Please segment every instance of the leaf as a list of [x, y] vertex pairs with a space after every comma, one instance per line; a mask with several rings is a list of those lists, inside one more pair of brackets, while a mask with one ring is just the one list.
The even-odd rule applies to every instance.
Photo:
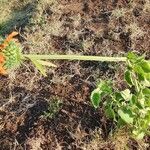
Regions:
[[109, 83], [105, 81], [101, 81], [101, 82], [98, 86], [99, 89], [103, 92], [105, 93], [103, 94], [108, 94], [112, 93], [112, 87], [111, 89], [110, 83]]
[[131, 99], [132, 95], [133, 94], [131, 94], [129, 89], [127, 89], [123, 91], [122, 90], [121, 95], [124, 99], [124, 100], [129, 101]]
[[134, 135], [136, 139], [140, 140], [144, 138], [145, 134], [144, 132], [136, 130], [133, 130], [133, 135]]
[[99, 89], [95, 89], [91, 94], [91, 101], [92, 103], [95, 108], [98, 108], [101, 101], [101, 91], [100, 93]]
[[118, 113], [121, 118], [122, 119], [127, 123], [129, 124], [133, 124], [133, 118], [130, 110], [124, 110], [120, 109], [119, 108]]
[[118, 101], [121, 101], [123, 98], [121, 94], [122, 93], [116, 92], [113, 94], [115, 95], [115, 99]]
[[140, 64], [140, 65], [144, 72], [149, 73], [150, 73], [150, 61], [143, 60]]
[[126, 125], [126, 123], [123, 119], [119, 118], [117, 122], [117, 127], [120, 128]]
[[50, 62], [41, 60], [37, 60], [37, 62], [38, 62], [42, 65], [50, 67], [58, 67], [56, 65]]
[[136, 65], [135, 65], [133, 69], [134, 69], [135, 72], [141, 75], [144, 75], [145, 73], [141, 67], [142, 66]]
[[136, 137], [139, 141], [140, 140], [144, 138], [145, 134], [144, 132], [140, 132]]
[[149, 82], [150, 84], [150, 73], [146, 73], [144, 74], [145, 80], [146, 78]]
[[138, 79], [141, 83], [142, 80], [142, 83], [145, 79], [145, 77], [143, 75], [139, 74], [137, 74]]
[[105, 113], [107, 117], [114, 119], [115, 119], [115, 114], [114, 110], [110, 107], [109, 107], [105, 109]]
[[146, 96], [150, 98], [150, 89], [148, 88], [144, 88], [146, 89], [143, 89], [142, 93]]
[[109, 86], [108, 82], [104, 81], [100, 81], [102, 82], [98, 85], [98, 88], [93, 91], [91, 95], [91, 101], [94, 107], [97, 108], [99, 107], [99, 103], [100, 103], [102, 98], [104, 95], [112, 93], [112, 89], [110, 85]]
[[144, 56], [139, 56], [136, 54], [132, 52], [129, 52], [127, 56], [128, 60], [132, 62], [134, 64], [138, 63], [144, 59]]
[[125, 77], [125, 79], [129, 85], [133, 85], [133, 80], [132, 79], [131, 72], [130, 71], [126, 71], [125, 74], [124, 79]]
[[36, 67], [41, 73], [42, 75], [46, 76], [46, 70], [44, 66], [41, 65], [43, 64], [40, 64], [37, 60], [33, 59], [31, 59], [31, 60]]
[[137, 97], [134, 95], [132, 95], [131, 102], [130, 100], [131, 105], [135, 106], [137, 102]]
[[132, 52], [129, 52], [127, 56], [128, 59], [131, 60], [136, 61], [138, 56]]

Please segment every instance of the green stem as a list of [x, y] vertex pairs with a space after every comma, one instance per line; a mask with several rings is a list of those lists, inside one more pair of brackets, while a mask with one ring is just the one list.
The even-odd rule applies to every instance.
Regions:
[[93, 61], [106, 61], [113, 62], [126, 61], [126, 57], [108, 57], [94, 56], [90, 56], [74, 55], [61, 55], [57, 54], [51, 55], [34, 55], [30, 54], [28, 55], [22, 55], [26, 58], [37, 59], [52, 60], [78, 60]]

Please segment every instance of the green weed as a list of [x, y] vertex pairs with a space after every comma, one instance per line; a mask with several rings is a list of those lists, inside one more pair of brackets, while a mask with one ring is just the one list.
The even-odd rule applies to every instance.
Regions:
[[131, 130], [134, 137], [138, 139], [142, 139], [146, 134], [150, 134], [149, 130], [150, 124], [150, 61], [144, 59], [144, 57], [140, 57], [132, 53], [129, 53], [127, 57], [127, 65], [126, 70], [124, 74], [124, 78], [129, 88], [126, 89], [122, 91], [117, 90], [117, 91], [111, 86], [111, 82], [106, 81], [102, 81], [98, 86], [92, 93], [91, 95], [91, 99], [92, 103], [95, 108], [98, 108], [102, 101], [104, 100], [103, 106], [104, 106], [105, 113], [109, 118], [113, 119], [119, 128], [124, 126], [127, 125]]
[[53, 99], [53, 100], [49, 102], [49, 105], [47, 111], [44, 111], [44, 117], [50, 119], [52, 119], [54, 116], [55, 118], [55, 116], [59, 111], [61, 107], [62, 103], [61, 101], [57, 99]]

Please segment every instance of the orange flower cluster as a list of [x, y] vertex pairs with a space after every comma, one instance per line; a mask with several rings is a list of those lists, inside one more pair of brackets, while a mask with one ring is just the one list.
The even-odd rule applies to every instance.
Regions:
[[7, 73], [3, 66], [4, 62], [5, 62], [5, 58], [4, 58], [3, 54], [0, 54], [0, 74], [6, 75]]
[[3, 53], [2, 54], [2, 50], [6, 48], [11, 40], [12, 40], [14, 36], [18, 35], [18, 33], [16, 32], [11, 32], [13, 33], [9, 34], [7, 38], [6, 38], [2, 44], [0, 44], [0, 53], [1, 51], [0, 56], [0, 74], [5, 75], [7, 74], [7, 72], [5, 68], [3, 66], [5, 62], [5, 57]]

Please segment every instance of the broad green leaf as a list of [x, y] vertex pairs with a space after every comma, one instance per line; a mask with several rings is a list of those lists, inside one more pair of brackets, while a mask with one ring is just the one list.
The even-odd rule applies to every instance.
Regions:
[[137, 97], [134, 95], [133, 94], [130, 102], [131, 102], [131, 105], [135, 106], [137, 102]]
[[123, 91], [122, 90], [121, 95], [124, 99], [124, 100], [129, 101], [131, 99], [132, 95], [133, 94], [131, 94], [129, 89], [127, 89]]
[[32, 62], [41, 73], [42, 75], [46, 76], [46, 71], [45, 67], [40, 64], [37, 60], [33, 59], [31, 59]]
[[149, 96], [150, 98], [150, 89], [148, 88], [146, 88], [142, 90], [143, 94]]
[[136, 105], [138, 109], [143, 109], [143, 107], [139, 101], [137, 101]]
[[122, 120], [123, 119], [126, 123], [130, 124], [133, 124], [133, 118], [132, 114], [130, 110], [124, 110], [120, 109], [119, 108], [118, 113]]
[[150, 73], [150, 61], [143, 60], [140, 64], [140, 65], [144, 72], [149, 73]]
[[141, 75], [144, 75], [145, 73], [141, 67], [142, 66], [136, 65], [135, 65], [133, 69], [134, 69], [135, 72]]
[[127, 56], [128, 59], [134, 61], [136, 61], [138, 57], [137, 55], [132, 52], [129, 52]]
[[138, 63], [144, 59], [144, 56], [139, 56], [136, 54], [132, 52], [129, 52], [127, 56], [128, 60], [132, 62], [134, 64]]
[[140, 140], [144, 138], [145, 134], [146, 133], [143, 132], [139, 133], [136, 137], [138, 140]]
[[101, 81], [101, 82], [98, 86], [99, 89], [103, 92], [105, 93], [103, 94], [108, 94], [112, 92], [112, 87], [111, 89], [110, 83], [109, 83], [105, 81]]
[[150, 87], [150, 81], [149, 81], [145, 79], [145, 80], [141, 82], [144, 87]]
[[109, 107], [105, 109], [105, 113], [107, 117], [114, 119], [115, 119], [115, 114], [114, 110], [110, 107]]
[[50, 62], [41, 60], [37, 60], [41, 65], [51, 67], [58, 67], [56, 65]]
[[150, 89], [148, 88], [146, 88], [142, 90], [143, 95], [145, 96], [146, 102], [148, 104], [150, 104]]
[[145, 79], [149, 81], [150, 84], [150, 73], [145, 73], [144, 75]]
[[144, 138], [145, 134], [144, 132], [136, 130], [133, 130], [133, 135], [134, 135], [136, 139], [140, 140]]
[[137, 75], [139, 82], [141, 82], [142, 80], [142, 83], [145, 79], [144, 75], [138, 74]]
[[92, 93], [91, 95], [91, 99], [92, 105], [96, 108], [98, 108], [101, 101], [101, 91], [100, 93], [99, 89], [95, 89]]
[[121, 94], [122, 93], [116, 92], [113, 94], [115, 95], [115, 99], [118, 101], [122, 100], [123, 98]]
[[126, 122], [121, 118], [119, 118], [117, 122], [117, 127], [120, 128], [126, 125]]
[[126, 71], [125, 74], [125, 78], [124, 76], [125, 79], [129, 85], [133, 85], [133, 83], [131, 73], [130, 71]]

